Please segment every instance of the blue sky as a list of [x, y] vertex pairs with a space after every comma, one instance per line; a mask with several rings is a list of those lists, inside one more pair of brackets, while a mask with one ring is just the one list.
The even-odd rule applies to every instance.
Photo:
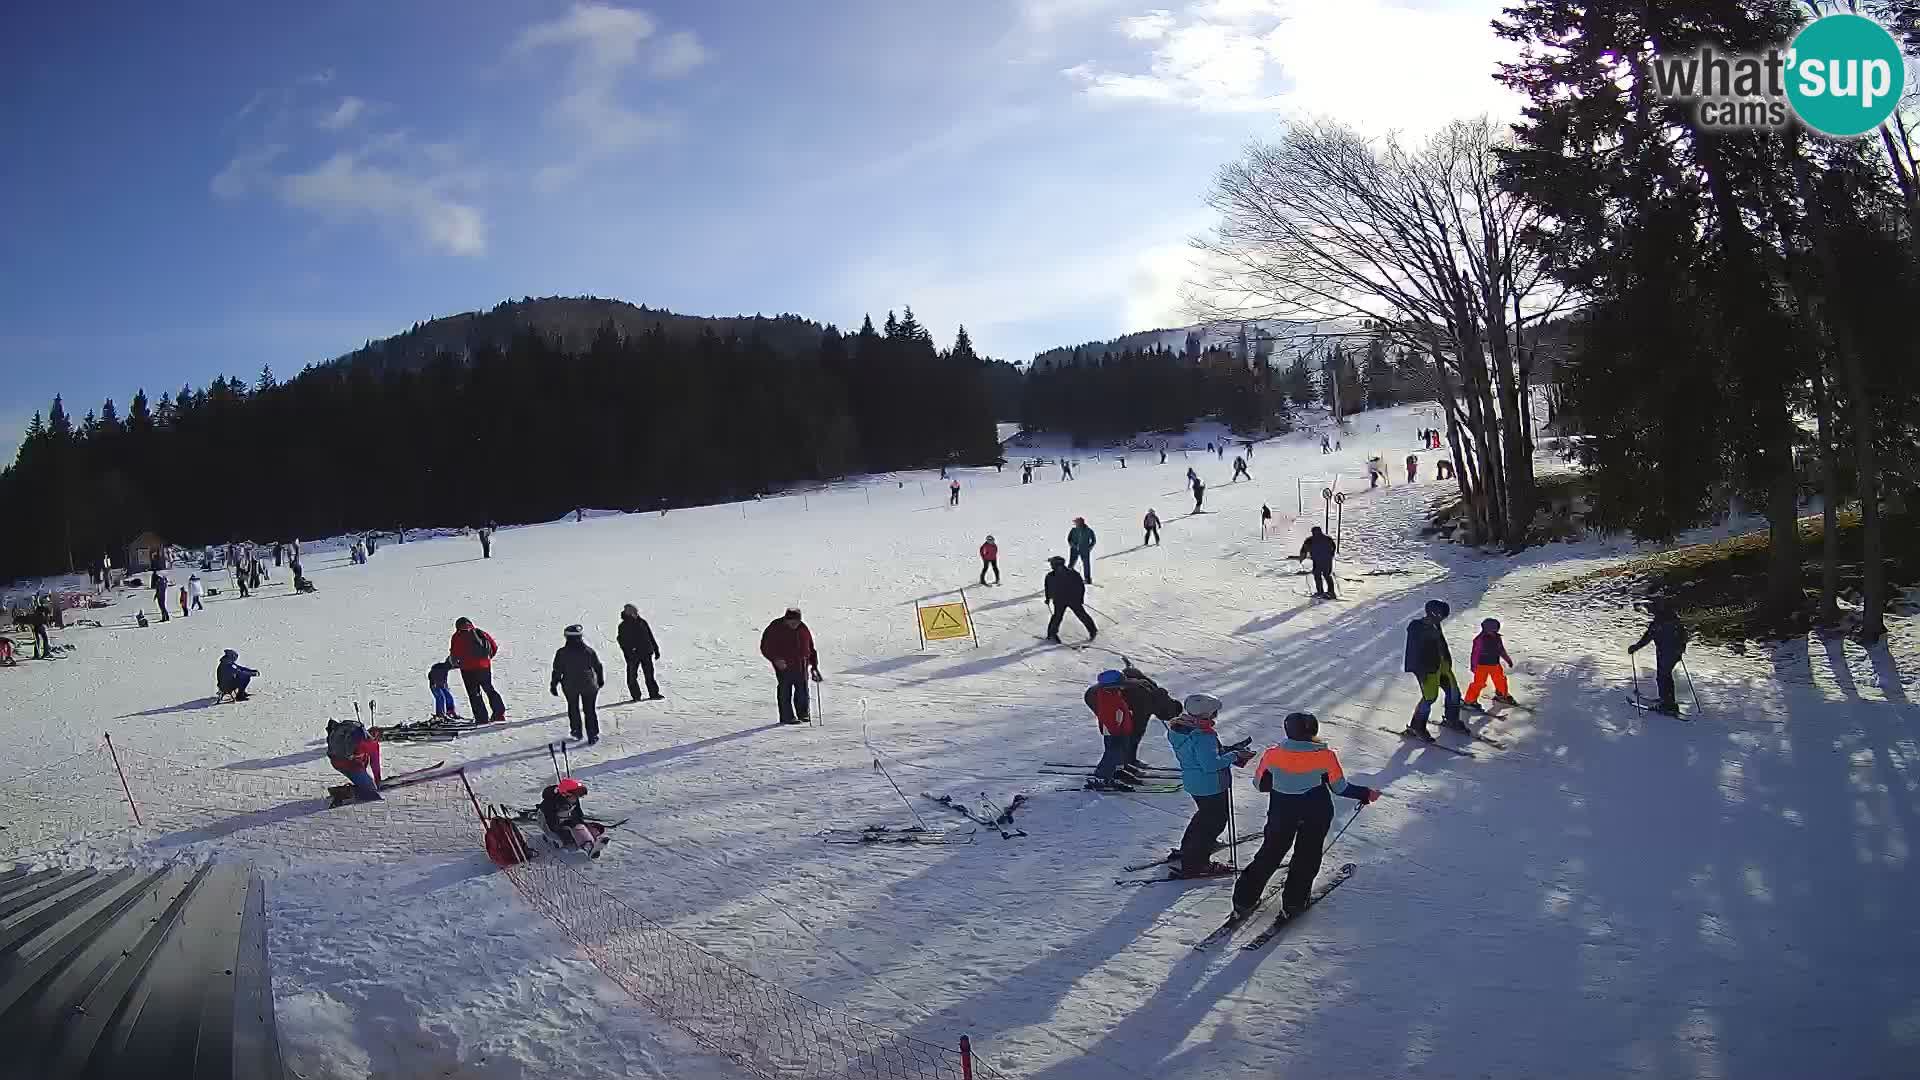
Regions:
[[77, 418], [110, 396], [123, 411], [137, 386], [151, 395], [270, 365], [283, 376], [419, 321], [527, 295], [592, 293], [698, 314], [790, 311], [844, 326], [909, 303], [944, 342], [963, 321], [985, 353], [1021, 360], [1046, 347], [1179, 322], [1187, 237], [1208, 225], [1202, 199], [1212, 173], [1249, 137], [1274, 134], [1288, 114], [1328, 113], [1369, 129], [1419, 129], [1506, 105], [1491, 84], [1493, 2], [1205, 0], [1162, 7], [1116, 0], [868, 0], [608, 3], [484, 0], [395, 4], [345, 0], [330, 4], [250, 3], [31, 5], [11, 14], [0, 52], [0, 266], [0, 454], [58, 391]]

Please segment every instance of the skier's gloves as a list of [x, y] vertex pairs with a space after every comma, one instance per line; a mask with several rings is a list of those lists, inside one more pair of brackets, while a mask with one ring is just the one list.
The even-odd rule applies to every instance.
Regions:
[[812, 681], [816, 683], [824, 682], [824, 678], [820, 671], [817, 668], [812, 670], [811, 677]]
[[1376, 788], [1368, 788], [1361, 801], [1363, 805], [1369, 805], [1376, 801], [1380, 798], [1381, 794], [1380, 790]]
[[555, 697], [559, 696], [559, 692], [557, 686], [552, 686], [554, 687], [550, 687], [550, 694]]

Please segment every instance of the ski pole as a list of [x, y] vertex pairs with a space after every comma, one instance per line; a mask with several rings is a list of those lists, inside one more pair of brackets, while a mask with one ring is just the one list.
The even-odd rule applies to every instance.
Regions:
[[1683, 656], [1679, 658], [1680, 665], [1688, 680], [1690, 693], [1694, 700], [1696, 713], [1701, 711], [1700, 703], [1697, 692], [1697, 686], [1685, 664]]
[[1335, 846], [1367, 804], [1363, 802], [1358, 805], [1346, 824], [1342, 828], [1323, 848], [1322, 857]]
[[814, 682], [814, 687], [817, 700], [817, 707], [814, 713], [814, 722], [820, 726], [824, 726], [825, 703], [824, 698], [824, 680]]
[[556, 785], [562, 779], [556, 747], [556, 743], [550, 742], [547, 745], [556, 777]]
[[874, 760], [874, 768], [882, 773], [884, 777], [915, 818], [922, 831], [929, 831], [914, 805], [907, 798], [884, 767], [877, 756]]
[[1226, 791], [1229, 822], [1229, 844], [1230, 864], [1234, 869], [1238, 870], [1237, 854], [1238, 836], [1236, 819], [1232, 796], [1230, 771], [1223, 769], [1227, 783]]
[[1638, 678], [1637, 659], [1637, 655], [1631, 650], [1629, 650], [1629, 656], [1632, 667], [1633, 675], [1633, 688], [1634, 698], [1636, 701], [1641, 700], [1640, 686]]

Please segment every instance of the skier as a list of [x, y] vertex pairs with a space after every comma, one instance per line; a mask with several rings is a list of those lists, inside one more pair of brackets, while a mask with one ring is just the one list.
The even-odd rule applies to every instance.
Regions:
[[604, 669], [596, 653], [584, 641], [583, 628], [577, 624], [566, 626], [563, 632], [564, 645], [554, 654], [550, 680], [550, 694], [559, 697], [564, 686], [572, 739], [582, 739], [582, 712], [587, 746], [597, 745], [599, 737], [596, 703], [599, 690], [604, 687]]
[[1149, 541], [1157, 545], [1161, 542], [1160, 537], [1160, 530], [1161, 522], [1155, 509], [1150, 508], [1143, 519], [1143, 536], [1142, 547], [1146, 546]]
[[1262, 537], [1264, 538], [1272, 518], [1272, 512], [1269, 505], [1262, 503], [1260, 516]]
[[227, 649], [223, 653], [216, 669], [216, 684], [219, 697], [231, 696], [235, 702], [249, 700], [248, 686], [251, 680], [259, 674], [256, 670], [238, 664], [239, 654], [235, 650]]
[[1323, 434], [1320, 440], [1321, 451], [1323, 455], [1331, 453], [1331, 445], [1327, 436]]
[[993, 572], [995, 585], [999, 584], [1001, 580], [1000, 572], [997, 565], [998, 547], [994, 537], [989, 533], [978, 550], [982, 563], [979, 580], [982, 587], [987, 585], [986, 577], [989, 569]]
[[178, 590], [177, 597], [177, 601], [182, 611], [183, 618], [190, 616], [190, 610], [188, 606], [188, 591], [187, 587], [183, 585]]
[[1226, 443], [1223, 439], [1218, 445], [1216, 453], [1217, 453], [1217, 460], [1224, 460], [1224, 454], [1226, 447]]
[[1379, 790], [1347, 782], [1336, 754], [1317, 738], [1318, 722], [1313, 713], [1293, 712], [1283, 719], [1284, 740], [1262, 752], [1255, 773], [1255, 786], [1270, 796], [1262, 846], [1234, 886], [1234, 915], [1243, 917], [1257, 906], [1270, 879], [1291, 848], [1293, 856], [1282, 892], [1282, 913], [1294, 915], [1306, 907], [1321, 861], [1333, 814], [1331, 794], [1338, 794], [1368, 805], [1379, 798]]
[[0, 636], [0, 667], [11, 667], [16, 665], [14, 646], [11, 638]]
[[1479, 710], [1478, 697], [1490, 679], [1494, 689], [1494, 701], [1510, 705], [1518, 705], [1517, 701], [1508, 692], [1508, 682], [1502, 662], [1511, 667], [1514, 663], [1504, 646], [1500, 633], [1501, 624], [1498, 619], [1488, 618], [1481, 623], [1481, 633], [1474, 638], [1471, 647], [1470, 659], [1473, 676], [1464, 698], [1467, 707]]
[[273, 549], [273, 558], [275, 567], [283, 565], [283, 560], [284, 542], [275, 542]]
[[950, 506], [958, 506], [960, 499], [961, 486], [957, 478], [950, 481]]
[[1237, 454], [1233, 466], [1233, 475], [1229, 483], [1239, 482], [1243, 478], [1250, 480], [1251, 478], [1244, 459]]
[[488, 722], [491, 704], [491, 722], [505, 721], [506, 711], [501, 696], [493, 686], [491, 674], [492, 661], [498, 651], [497, 642], [488, 633], [474, 625], [470, 618], [460, 617], [456, 622], [447, 653], [461, 672], [464, 684], [469, 696], [474, 723]]
[[1445, 481], [1451, 479], [1454, 474], [1452, 462], [1445, 458], [1441, 458], [1436, 465], [1436, 479], [1440, 481]]
[[1065, 459], [1061, 459], [1060, 464], [1063, 472], [1062, 481], [1068, 481], [1073, 480], [1072, 463]]
[[356, 801], [374, 801], [382, 799], [379, 789], [382, 777], [380, 761], [380, 743], [372, 737], [358, 720], [344, 721], [328, 720], [326, 743], [330, 764], [350, 781]]
[[1679, 709], [1675, 695], [1674, 669], [1679, 663], [1688, 642], [1688, 632], [1667, 600], [1656, 600], [1653, 604], [1652, 618], [1641, 638], [1628, 648], [1629, 654], [1634, 653], [1651, 642], [1656, 648], [1656, 681], [1659, 697], [1655, 710], [1678, 717]]
[[626, 661], [626, 678], [631, 702], [640, 700], [640, 684], [636, 678], [636, 667], [642, 672], [650, 700], [661, 700], [663, 696], [656, 681], [653, 662], [660, 657], [660, 650], [649, 623], [639, 613], [636, 606], [630, 603], [623, 606], [617, 639]]
[[1380, 459], [1376, 456], [1368, 458], [1367, 467], [1370, 480], [1369, 489], [1377, 488], [1383, 469]]
[[1121, 687], [1137, 720], [1134, 730], [1129, 737], [1126, 756], [1121, 768], [1122, 776], [1131, 775], [1136, 779], [1143, 778], [1149, 767], [1138, 757], [1138, 749], [1153, 719], [1157, 718], [1169, 723], [1178, 718], [1182, 710], [1180, 702], [1129, 661], [1124, 664], [1121, 670], [1125, 680]]
[[1031, 463], [1025, 463], [1023, 467], [1021, 484], [1026, 485], [1032, 483], [1032, 469], [1033, 467]]
[[452, 658], [448, 657], [431, 666], [429, 672], [429, 683], [434, 702], [433, 718], [458, 720], [456, 703], [448, 687], [448, 676], [454, 665]]
[[171, 620], [168, 612], [166, 591], [168, 584], [167, 577], [156, 568], [152, 574], [152, 584], [156, 602], [159, 608], [162, 622]]
[[1303, 543], [1296, 561], [1310, 560], [1314, 586], [1314, 596], [1329, 599], [1339, 599], [1335, 594], [1332, 564], [1337, 551], [1335, 540], [1325, 534], [1320, 526], [1312, 526], [1308, 537]]
[[1068, 562], [1070, 568], [1077, 560], [1084, 569], [1084, 581], [1090, 584], [1092, 580], [1090, 561], [1091, 552], [1097, 541], [1095, 533], [1086, 523], [1084, 517], [1075, 517], [1073, 526], [1067, 536], [1067, 544], [1070, 552]]
[[1447, 602], [1435, 599], [1426, 603], [1423, 616], [1411, 621], [1407, 628], [1404, 670], [1417, 678], [1423, 697], [1415, 709], [1404, 734], [1430, 741], [1434, 738], [1427, 726], [1433, 702], [1444, 692], [1445, 700], [1441, 727], [1465, 733], [1469, 730], [1460, 716], [1461, 697], [1441, 623], [1451, 613]]
[[599, 858], [607, 842], [605, 825], [586, 818], [578, 801], [589, 792], [585, 784], [572, 777], [567, 777], [543, 789], [539, 811], [543, 828], [558, 844], [587, 852], [591, 858]]
[[1254, 451], [1254, 445], [1252, 440], [1243, 440], [1243, 447], [1246, 457], [1250, 459], [1253, 455]]
[[493, 533], [493, 528], [490, 524], [481, 526], [477, 530], [477, 536], [482, 547], [483, 559], [491, 559], [491, 541]]
[[1192, 491], [1194, 503], [1193, 515], [1202, 512], [1202, 507], [1205, 491], [1205, 484], [1197, 477], [1193, 480]]
[[293, 577], [293, 588], [300, 593], [309, 593], [317, 591], [316, 587], [307, 579], [303, 575], [303, 571], [297, 551], [292, 557], [290, 567]]
[[194, 610], [204, 610], [203, 598], [204, 594], [204, 586], [198, 574], [190, 574], [187, 586], [188, 601]]
[[1194, 799], [1196, 810], [1182, 837], [1175, 877], [1214, 876], [1232, 872], [1231, 868], [1209, 858], [1228, 822], [1231, 795], [1229, 767], [1243, 767], [1253, 755], [1246, 742], [1223, 748], [1215, 731], [1215, 720], [1222, 703], [1208, 694], [1193, 694], [1186, 698], [1181, 714], [1168, 724], [1168, 740], [1181, 769], [1183, 789]]
[[772, 665], [776, 674], [779, 723], [791, 725], [810, 723], [810, 706], [807, 679], [809, 671], [813, 682], [822, 682], [814, 640], [797, 607], [788, 607], [782, 616], [769, 623], [763, 631], [760, 649], [762, 654]]
[[1083, 699], [1096, 718], [1103, 742], [1103, 753], [1092, 778], [1087, 781], [1086, 787], [1095, 790], [1132, 791], [1134, 786], [1117, 775], [1120, 767], [1126, 763], [1128, 742], [1135, 729], [1137, 720], [1123, 688], [1125, 677], [1119, 670], [1107, 670], [1099, 673], [1096, 683], [1085, 691]]
[[1087, 630], [1089, 643], [1097, 639], [1098, 629], [1084, 608], [1085, 585], [1079, 575], [1058, 555], [1049, 558], [1051, 569], [1042, 582], [1044, 601], [1053, 608], [1045, 639], [1055, 644], [1061, 643], [1058, 633], [1061, 622], [1068, 611], [1073, 612]]
[[47, 632], [48, 614], [45, 608], [36, 603], [26, 614], [26, 620], [34, 638], [34, 659], [48, 659], [52, 656], [50, 640]]
[[1167, 454], [1165, 444], [1163, 443], [1159, 452], [1159, 464], [1165, 464], [1167, 459]]
[[1407, 477], [1407, 482], [1411, 484], [1416, 481], [1417, 470], [1419, 462], [1417, 455], [1413, 454], [1409, 454], [1406, 459]]

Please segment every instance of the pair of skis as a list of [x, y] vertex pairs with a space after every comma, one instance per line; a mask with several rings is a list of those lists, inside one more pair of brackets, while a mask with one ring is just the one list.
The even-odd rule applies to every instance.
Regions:
[[[1122, 873], [1135, 873], [1151, 869], [1156, 866], [1167, 865], [1180, 861], [1180, 852], [1176, 849], [1171, 849], [1165, 857], [1145, 862], [1127, 865], [1122, 868]], [[1216, 852], [1263, 838], [1263, 833], [1256, 832], [1242, 836], [1231, 842], [1223, 840], [1215, 842], [1211, 852]]]
[[1012, 824], [1014, 811], [1024, 804], [1028, 797], [1023, 794], [1016, 794], [1006, 809], [1002, 810], [983, 791], [980, 796], [987, 813], [980, 813], [964, 802], [949, 795], [936, 796], [928, 792], [922, 792], [920, 796], [961, 814], [977, 824], [998, 831], [1004, 839], [1027, 836], [1026, 831]]
[[[1157, 794], [1179, 792], [1182, 787], [1177, 769], [1158, 767], [1147, 767], [1138, 774], [1144, 778], [1140, 780], [1121, 779], [1135, 793]], [[1042, 775], [1082, 776], [1091, 779], [1097, 766], [1080, 764], [1047, 762], [1037, 771]], [[1119, 794], [1129, 792], [1115, 789]], [[1090, 787], [1086, 790], [1104, 790]]]
[[[379, 790], [384, 791], [435, 778], [436, 773], [445, 766], [446, 762], [442, 760], [422, 768], [388, 775], [377, 784]], [[355, 789], [352, 783], [329, 787], [329, 809], [336, 808], [354, 800]]]
[[876, 825], [858, 829], [826, 829], [817, 834], [828, 843], [855, 845], [897, 844], [953, 845], [970, 844], [974, 842], [976, 830], [962, 832], [947, 830], [930, 830], [919, 826], [899, 827], [888, 825]]
[[[1283, 932], [1285, 928], [1347, 881], [1357, 869], [1357, 863], [1344, 863], [1330, 876], [1317, 884], [1304, 907], [1298, 911], [1290, 913], [1282, 910], [1262, 932], [1240, 946], [1243, 951], [1257, 951], [1268, 944]], [[1270, 897], [1280, 890], [1274, 889], [1249, 911], [1229, 916], [1221, 925], [1194, 944], [1195, 951], [1204, 951], [1230, 936], [1254, 916]]]

